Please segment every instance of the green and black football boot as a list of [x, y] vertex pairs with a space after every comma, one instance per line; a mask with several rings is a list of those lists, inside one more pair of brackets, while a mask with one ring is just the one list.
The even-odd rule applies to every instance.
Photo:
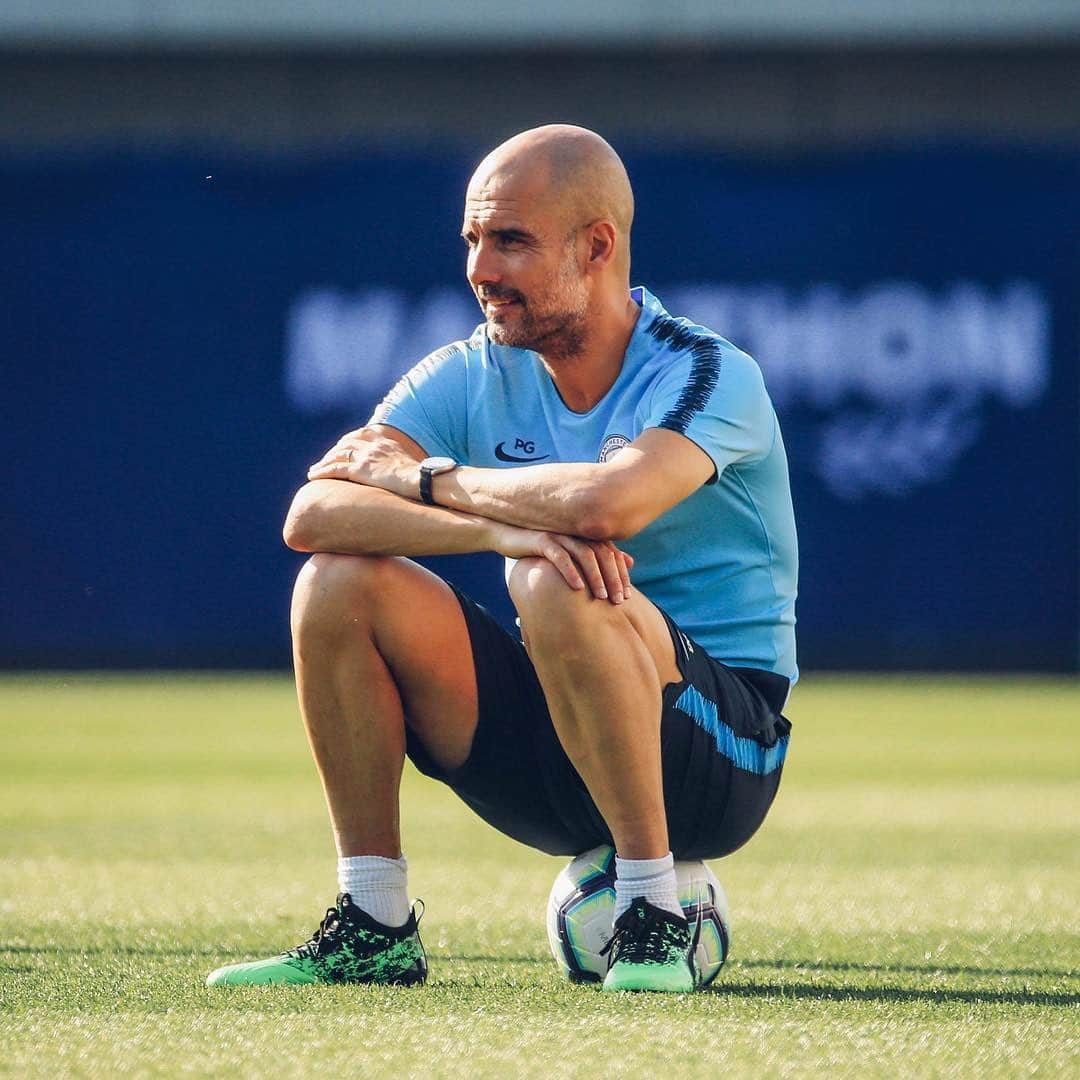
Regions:
[[353, 903], [349, 894], [343, 893], [337, 897], [336, 907], [328, 909], [319, 927], [308, 941], [283, 954], [263, 960], [224, 966], [211, 973], [207, 979], [207, 986], [231, 986], [285, 984], [352, 983], [399, 985], [423, 984], [427, 974], [426, 956], [418, 932], [415, 907], [403, 926], [395, 928], [378, 923]]
[[638, 897], [633, 900], [630, 907], [615, 921], [613, 936], [600, 954], [610, 953], [609, 967], [602, 986], [604, 991], [647, 991], [692, 992], [697, 986], [694, 959], [696, 936], [686, 919], [674, 915]]

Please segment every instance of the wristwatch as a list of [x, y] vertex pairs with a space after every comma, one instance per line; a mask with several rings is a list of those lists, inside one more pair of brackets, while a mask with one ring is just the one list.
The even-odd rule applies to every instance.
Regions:
[[449, 472], [457, 468], [459, 463], [452, 458], [435, 456], [426, 458], [420, 463], [419, 490], [421, 501], [428, 505], [436, 505], [432, 490], [432, 482], [434, 476]]

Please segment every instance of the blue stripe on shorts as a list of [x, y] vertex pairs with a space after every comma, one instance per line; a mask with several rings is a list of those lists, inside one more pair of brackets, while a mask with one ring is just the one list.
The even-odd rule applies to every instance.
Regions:
[[781, 736], [773, 747], [765, 747], [753, 739], [736, 735], [733, 729], [719, 718], [716, 704], [705, 697], [693, 686], [687, 686], [673, 706], [689, 716], [714, 739], [720, 753], [732, 761], [735, 766], [745, 771], [764, 776], [776, 771], [784, 761], [790, 736]]

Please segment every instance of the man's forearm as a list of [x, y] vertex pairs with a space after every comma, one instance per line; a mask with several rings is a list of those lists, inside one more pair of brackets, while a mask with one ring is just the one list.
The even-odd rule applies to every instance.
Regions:
[[522, 527], [603, 539], [607, 538], [606, 495], [600, 484], [602, 465], [587, 463], [560, 463], [509, 469], [494, 469], [463, 467], [433, 478], [433, 491], [437, 504]]
[[492, 521], [482, 516], [421, 504], [381, 489], [339, 480], [315, 480], [306, 484], [297, 492], [287, 516], [283, 532], [286, 545], [298, 551], [349, 554], [416, 556], [465, 553], [492, 550]]
[[[433, 495], [437, 505], [512, 526], [604, 541], [632, 535], [656, 516], [646, 486], [624, 483], [625, 466], [633, 466], [644, 455], [627, 446], [613, 463], [549, 463], [505, 470], [464, 466], [433, 477]], [[388, 491], [414, 502], [418, 497], [420, 463], [412, 446], [401, 446], [400, 439], [408, 438], [393, 429], [368, 428], [345, 436], [308, 470], [309, 480], [343, 480]]]

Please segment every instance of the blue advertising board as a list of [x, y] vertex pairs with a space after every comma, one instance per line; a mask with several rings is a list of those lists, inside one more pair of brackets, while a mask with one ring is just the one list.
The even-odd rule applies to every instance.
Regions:
[[[459, 228], [463, 190], [476, 155], [360, 152], [346, 160], [240, 159], [201, 154], [0, 160], [5, 421], [0, 442], [6, 464], [0, 542], [0, 666], [274, 666], [288, 663], [288, 593], [301, 558], [282, 547], [279, 525], [308, 465], [344, 431], [361, 423], [396, 375], [433, 347], [467, 333], [480, 317], [465, 283]], [[1076, 670], [1080, 621], [1080, 262], [1080, 156], [1059, 151], [915, 150], [752, 161], [672, 152], [626, 156], [637, 197], [633, 279], [651, 287], [671, 311], [709, 324], [759, 359], [780, 415], [788, 447], [801, 544], [800, 664], [811, 668], [962, 668]], [[496, 557], [436, 559], [435, 566], [508, 620], [510, 614]]]

